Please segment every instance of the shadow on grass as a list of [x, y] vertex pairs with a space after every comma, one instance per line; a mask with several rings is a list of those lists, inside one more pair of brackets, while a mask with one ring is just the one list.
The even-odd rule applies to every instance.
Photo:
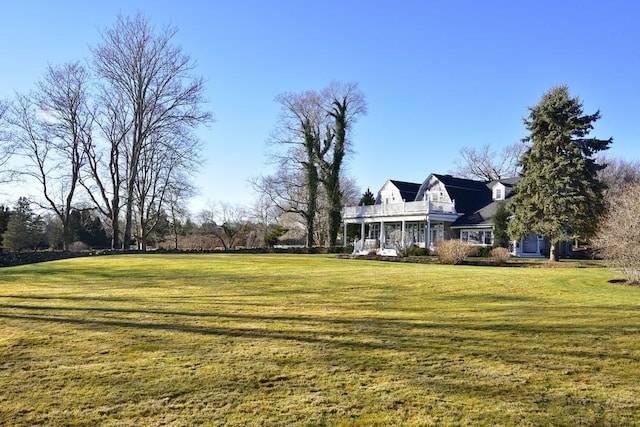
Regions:
[[[450, 322], [443, 322], [446, 312], [414, 318], [385, 316], [354, 318], [341, 318], [305, 315], [214, 313], [210, 311], [186, 311], [139, 308], [99, 307], [71, 307], [48, 305], [0, 304], [0, 318], [18, 320], [83, 326], [102, 329], [119, 328], [175, 332], [191, 334], [314, 343], [358, 350], [392, 349], [402, 351], [422, 351], [428, 347], [453, 347], [466, 348], [468, 352], [500, 357], [499, 353], [506, 348], [519, 355], [526, 354], [530, 357], [536, 357], [538, 351], [580, 357], [602, 357], [602, 351], [596, 348], [585, 350], [547, 348], [543, 337], [564, 341], [571, 339], [583, 343], [609, 339], [613, 332], [620, 334], [639, 330], [635, 323], [613, 326], [594, 320], [594, 313], [575, 312], [573, 307], [549, 307], [545, 324], [514, 318], [515, 311], [508, 307], [495, 312], [486, 307], [454, 311], [468, 315]], [[23, 300], [57, 300], [123, 302], [132, 299], [120, 298], [66, 297], [50, 298], [41, 296], [25, 297], [9, 296]], [[221, 321], [258, 322], [256, 327], [205, 325], [188, 324], [199, 320], [212, 323]], [[600, 307], [608, 313], [608, 317], [617, 318], [617, 312], [634, 312], [638, 308], [634, 306]], [[127, 320], [128, 315], [146, 317], [150, 315], [162, 317], [165, 321]], [[519, 298], [487, 296], [488, 301], [527, 302]], [[628, 361], [630, 355], [608, 353], [607, 357]], [[480, 310], [486, 311], [483, 315], [475, 315]], [[112, 319], [118, 315], [124, 319]], [[167, 323], [166, 317], [174, 317]]]

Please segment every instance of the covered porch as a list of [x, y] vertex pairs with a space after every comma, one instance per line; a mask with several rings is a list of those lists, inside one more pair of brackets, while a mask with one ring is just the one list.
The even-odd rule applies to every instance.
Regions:
[[426, 201], [351, 207], [345, 208], [343, 212], [343, 226], [344, 233], [343, 240], [345, 247], [347, 243], [347, 224], [360, 224], [360, 234], [353, 242], [355, 254], [365, 254], [376, 253], [382, 255], [396, 255], [396, 249], [391, 240], [392, 233], [399, 231], [402, 237], [402, 241], [409, 241], [412, 246], [433, 249], [436, 243], [446, 238], [452, 223], [459, 217], [452, 203]]

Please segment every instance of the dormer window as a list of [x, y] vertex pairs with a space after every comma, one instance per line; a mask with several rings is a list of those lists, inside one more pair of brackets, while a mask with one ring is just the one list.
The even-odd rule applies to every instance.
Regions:
[[498, 183], [494, 186], [493, 191], [493, 200], [504, 200], [505, 198], [505, 194], [506, 190], [504, 185], [500, 183]]

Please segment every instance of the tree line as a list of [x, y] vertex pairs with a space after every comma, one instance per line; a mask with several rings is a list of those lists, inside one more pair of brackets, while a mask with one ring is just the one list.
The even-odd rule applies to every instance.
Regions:
[[[78, 62], [49, 66], [33, 91], [15, 94], [14, 100], [0, 102], [0, 139], [4, 142], [0, 151], [0, 181], [7, 183], [25, 179], [37, 183], [42, 198], [34, 201], [38, 207], [52, 213], [62, 228], [62, 250], [69, 250], [74, 242], [72, 216], [74, 211], [88, 212], [102, 222], [109, 236], [111, 249], [128, 249], [134, 242], [142, 251], [161, 234], [172, 234], [175, 247], [179, 246], [176, 230], [187, 222], [186, 200], [194, 194], [191, 174], [203, 160], [200, 155], [203, 142], [196, 137], [195, 129], [212, 121], [212, 113], [205, 109], [204, 79], [194, 75], [195, 65], [189, 56], [172, 42], [178, 29], [166, 26], [158, 29], [141, 13], [131, 17], [119, 16], [112, 27], [100, 31], [101, 41], [91, 49], [92, 57], [88, 66]], [[307, 246], [336, 244], [342, 206], [357, 198], [355, 183], [343, 174], [345, 158], [350, 154], [352, 125], [367, 111], [364, 96], [355, 83], [333, 82], [323, 90], [281, 94], [275, 98], [282, 108], [282, 115], [270, 141], [284, 149], [272, 156], [278, 172], [272, 175], [255, 178], [252, 183], [260, 195], [253, 210], [221, 204], [216, 209], [205, 209], [198, 215], [199, 227], [210, 228], [224, 248], [235, 245], [239, 234], [272, 235], [275, 222], [289, 220], [289, 226], [277, 228], [284, 234], [304, 223]], [[175, 229], [173, 233], [164, 233], [163, 227], [168, 221]], [[14, 212], [22, 211], [25, 200], [20, 200]], [[250, 239], [264, 245], [262, 237]]]
[[[50, 66], [31, 92], [17, 93], [11, 102], [4, 102], [1, 109], [3, 150], [0, 159], [5, 183], [27, 178], [38, 185], [42, 197], [39, 206], [53, 213], [62, 226], [62, 247], [68, 251], [72, 242], [72, 213], [78, 208], [80, 192], [84, 195], [82, 209], [92, 209], [104, 219], [111, 236], [110, 248], [127, 248], [134, 239], [145, 249], [148, 238], [157, 226], [164, 211], [184, 202], [193, 192], [190, 175], [200, 161], [201, 141], [195, 136], [195, 128], [212, 120], [212, 114], [204, 109], [204, 79], [193, 75], [195, 66], [190, 57], [171, 42], [177, 30], [171, 27], [155, 28], [143, 14], [132, 17], [118, 17], [115, 25], [100, 32], [101, 42], [91, 49], [92, 60], [89, 66], [76, 62]], [[17, 168], [9, 168], [9, 157], [19, 164]]]

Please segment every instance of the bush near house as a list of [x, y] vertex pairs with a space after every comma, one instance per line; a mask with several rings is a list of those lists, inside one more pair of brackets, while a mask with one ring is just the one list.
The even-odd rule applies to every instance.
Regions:
[[511, 257], [511, 254], [509, 250], [503, 247], [496, 247], [491, 250], [490, 255], [496, 265], [501, 265], [505, 264], [507, 260]]
[[451, 240], [445, 240], [438, 243], [437, 248], [437, 256], [442, 264], [448, 264], [452, 265], [459, 264], [466, 258], [473, 255], [478, 249], [463, 241], [455, 239]]

